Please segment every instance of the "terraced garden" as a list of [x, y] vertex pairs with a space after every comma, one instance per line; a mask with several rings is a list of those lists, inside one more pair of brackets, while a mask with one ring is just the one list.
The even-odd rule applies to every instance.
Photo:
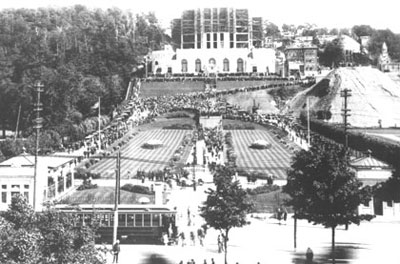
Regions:
[[[269, 131], [256, 129], [257, 130], [228, 130], [224, 132], [232, 132], [233, 145], [237, 156], [236, 166], [240, 169], [257, 172], [261, 172], [271, 174], [277, 179], [286, 179], [286, 171], [290, 164], [292, 153], [273, 136]], [[257, 140], [264, 140], [270, 143], [271, 147], [267, 149], [256, 149], [250, 148], [250, 145]]]
[[[127, 178], [130, 174], [131, 177], [135, 175], [138, 170], [143, 171], [153, 171], [162, 170], [168, 166], [170, 160], [186, 135], [191, 134], [191, 130], [173, 130], [157, 128], [140, 132], [129, 141], [126, 145], [121, 148], [121, 179]], [[115, 159], [103, 159], [89, 168], [92, 173], [99, 173], [102, 179], [115, 178], [115, 173], [116, 163]], [[142, 145], [150, 140], [160, 140], [163, 144], [161, 147], [152, 149], [143, 148]]]

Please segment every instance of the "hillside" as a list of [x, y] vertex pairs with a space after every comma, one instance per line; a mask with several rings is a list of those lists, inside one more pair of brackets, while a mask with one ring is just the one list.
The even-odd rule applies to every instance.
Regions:
[[349, 123], [354, 127], [380, 127], [395, 127], [400, 126], [400, 85], [392, 80], [389, 76], [376, 69], [368, 67], [356, 67], [352, 68], [340, 68], [332, 71], [324, 78], [313, 86], [306, 90], [297, 94], [293, 99], [289, 101], [282, 112], [285, 114], [291, 113], [296, 116], [298, 116], [307, 109], [307, 97], [309, 97], [311, 115], [315, 118], [323, 119], [333, 123], [341, 123], [343, 119], [341, 110], [343, 106], [343, 99], [340, 95], [341, 90], [346, 88], [351, 90], [351, 97], [348, 98], [348, 108], [351, 109]]

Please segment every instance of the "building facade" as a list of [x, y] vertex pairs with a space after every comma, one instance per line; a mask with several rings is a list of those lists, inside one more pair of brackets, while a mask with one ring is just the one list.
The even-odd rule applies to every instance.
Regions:
[[167, 48], [162, 51], [154, 51], [149, 54], [152, 72], [155, 73], [177, 73], [181, 74], [190, 73], [198, 74], [207, 73], [249, 73], [253, 72], [262, 73], [275, 73], [275, 51], [264, 47], [263, 21], [261, 17], [251, 17], [247, 9], [221, 8], [206, 8], [202, 9], [188, 10], [183, 12], [181, 18], [173, 20], [171, 32], [174, 45], [178, 49]]
[[302, 45], [297, 45], [286, 47], [285, 51], [287, 66], [287, 72], [289, 76], [296, 76], [300, 77], [314, 74], [318, 71], [319, 68], [317, 52], [318, 52], [318, 48], [312, 45], [308, 45], [300, 44]]
[[[367, 157], [363, 157], [351, 160], [350, 165], [355, 173], [357, 178], [362, 182], [364, 186], [373, 186], [379, 183], [384, 182], [391, 177], [392, 173], [392, 168], [387, 164], [375, 159], [369, 155]], [[400, 204], [392, 201], [384, 201], [375, 196], [366, 204], [359, 205], [359, 214], [368, 214], [387, 217], [392, 218], [390, 217], [399, 218], [400, 216]]]
[[8, 206], [11, 202], [12, 197], [17, 194], [25, 196], [30, 204], [39, 212], [42, 208], [44, 202], [56, 200], [74, 188], [74, 170], [76, 163], [75, 158], [58, 157], [48, 156], [38, 157], [36, 182], [34, 176], [34, 171], [35, 157], [27, 154], [22, 154], [0, 163], [0, 179], [1, 193], [0, 210], [7, 210]]

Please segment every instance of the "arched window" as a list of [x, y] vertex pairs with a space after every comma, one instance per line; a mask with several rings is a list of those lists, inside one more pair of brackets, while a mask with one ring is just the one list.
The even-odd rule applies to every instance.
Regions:
[[195, 72], [200, 72], [201, 70], [201, 60], [200, 59], [196, 59], [195, 64]]
[[243, 59], [239, 58], [237, 61], [237, 72], [242, 72], [244, 71], [243, 64]]
[[229, 61], [226, 57], [223, 61], [223, 71], [225, 72], [229, 72]]
[[214, 58], [210, 58], [209, 63], [211, 65], [216, 65], [216, 62]]
[[188, 63], [186, 59], [184, 59], [181, 61], [182, 69], [183, 74], [184, 73], [188, 71]]

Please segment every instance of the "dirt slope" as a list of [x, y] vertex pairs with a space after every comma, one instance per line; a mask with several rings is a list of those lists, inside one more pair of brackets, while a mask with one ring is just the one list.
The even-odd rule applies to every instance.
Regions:
[[382, 127], [389, 127], [400, 126], [400, 85], [392, 80], [389, 76], [376, 69], [368, 67], [355, 67], [351, 68], [340, 68], [332, 71], [318, 83], [306, 90], [298, 94], [289, 102], [283, 111], [284, 114], [291, 113], [296, 116], [300, 115], [301, 111], [306, 111], [307, 96], [310, 101], [310, 109], [313, 116], [324, 116], [328, 122], [339, 123], [343, 120], [341, 110], [343, 106], [343, 99], [339, 94], [344, 88], [351, 89], [351, 97], [348, 98], [348, 108], [351, 109], [349, 120], [350, 124], [355, 127], [378, 127], [380, 123]]

